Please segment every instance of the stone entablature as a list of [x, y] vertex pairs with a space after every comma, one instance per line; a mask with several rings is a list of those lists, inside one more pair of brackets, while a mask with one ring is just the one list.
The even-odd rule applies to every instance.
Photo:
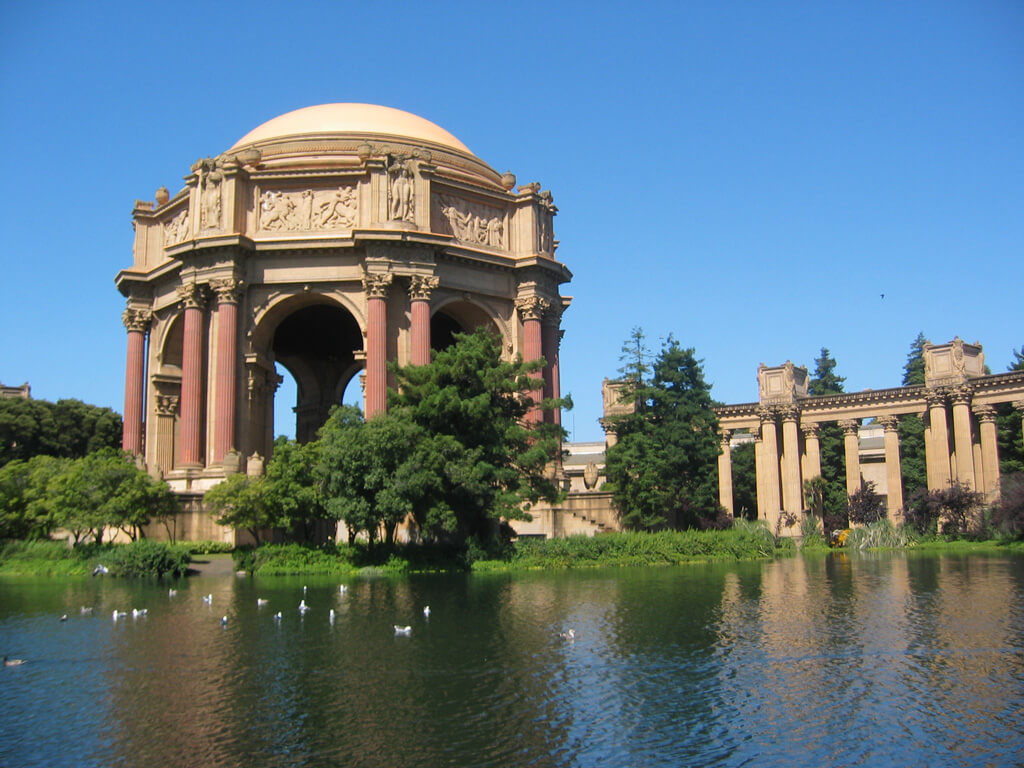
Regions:
[[821, 473], [817, 431], [821, 424], [835, 421], [845, 429], [848, 494], [855, 492], [862, 484], [858, 436], [863, 419], [876, 419], [883, 435], [886, 490], [890, 515], [898, 519], [903, 507], [898, 431], [899, 417], [911, 414], [924, 418], [929, 489], [941, 488], [956, 480], [986, 493], [991, 498], [998, 494], [999, 472], [993, 405], [1012, 402], [1024, 412], [1024, 371], [984, 375], [984, 355], [980, 344], [968, 345], [957, 338], [946, 344], [924, 346], [926, 385], [901, 387], [827, 396], [808, 396], [797, 368], [790, 363], [775, 369], [758, 367], [760, 402], [715, 407], [723, 440], [723, 455], [719, 461], [720, 502], [732, 512], [731, 472], [728, 467], [731, 438], [738, 430], [755, 434], [758, 515], [776, 526], [780, 520], [798, 521], [803, 507], [802, 482]]

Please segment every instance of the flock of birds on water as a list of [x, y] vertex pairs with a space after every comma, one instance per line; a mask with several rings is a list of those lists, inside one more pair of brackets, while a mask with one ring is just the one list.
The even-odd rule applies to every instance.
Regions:
[[[112, 610], [112, 619], [115, 623], [130, 616], [135, 620], [146, 617], [149, 609], [134, 609], [130, 611]], [[395, 637], [410, 637], [412, 633], [412, 625], [395, 625], [393, 625]], [[299, 615], [304, 617], [311, 609], [305, 600], [308, 586], [302, 586], [303, 596], [298, 606]], [[26, 663], [26, 659], [13, 658], [3, 655], [3, 666], [8, 667], [19, 666]], [[573, 628], [558, 633], [559, 638], [568, 642], [573, 642], [577, 636]], [[81, 605], [80, 612], [82, 616], [94, 615], [94, 607]], [[337, 613], [332, 607], [327, 615], [331, 626], [336, 622]], [[213, 593], [201, 596], [203, 603], [213, 606]], [[263, 608], [270, 604], [267, 598], [257, 598], [257, 608]], [[429, 620], [431, 613], [430, 605], [425, 605], [422, 610], [424, 618]], [[272, 615], [276, 624], [283, 620], [283, 612], [279, 611]], [[220, 620], [220, 624], [225, 627], [229, 624], [229, 615], [223, 615]], [[339, 593], [344, 596], [348, 591], [348, 585], [340, 584]], [[172, 588], [167, 591], [170, 598], [177, 596], [178, 590]], [[68, 614], [61, 614], [60, 622], [67, 622]]]

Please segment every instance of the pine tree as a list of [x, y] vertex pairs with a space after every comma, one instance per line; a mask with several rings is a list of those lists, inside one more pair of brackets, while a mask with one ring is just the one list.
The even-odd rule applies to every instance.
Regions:
[[[1001, 476], [1006, 476], [1016, 473], [1024, 472], [1024, 439], [1022, 439], [1022, 423], [1021, 412], [1015, 409], [1011, 403], [1002, 403], [997, 408], [997, 433], [1000, 470]], [[1024, 371], [1024, 346], [1019, 350], [1012, 350], [1014, 359], [1008, 367], [1007, 371]]]
[[[845, 519], [848, 502], [846, 492], [845, 445], [842, 428], [835, 422], [821, 423], [819, 434], [819, 445], [821, 461], [821, 476], [827, 483], [822, 493], [825, 524], [827, 530], [845, 526]], [[827, 348], [822, 347], [819, 356], [815, 361], [815, 369], [808, 382], [808, 390], [811, 395], [822, 396], [840, 394], [844, 392], [845, 377], [836, 376], [835, 370], [837, 363]]]
[[[907, 414], [900, 417], [898, 431], [901, 456], [901, 469], [903, 485], [903, 499], [909, 499], [922, 489], [927, 489], [927, 466], [924, 439], [924, 426], [921, 417], [916, 414]], [[911, 344], [903, 371], [902, 386], [921, 386], [925, 385], [924, 346], [930, 342], [920, 331]]]

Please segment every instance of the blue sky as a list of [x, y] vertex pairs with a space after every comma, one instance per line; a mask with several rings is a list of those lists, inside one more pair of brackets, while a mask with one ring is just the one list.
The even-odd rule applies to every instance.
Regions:
[[565, 421], [576, 440], [600, 440], [601, 379], [616, 374], [621, 344], [640, 325], [656, 348], [668, 332], [697, 351], [717, 399], [731, 403], [755, 400], [758, 362], [812, 364], [821, 346], [831, 349], [849, 391], [898, 385], [910, 342], [922, 330], [932, 341], [981, 340], [993, 371], [1004, 370], [1024, 340], [1021, 318], [1024, 221], [1024, 2], [971, 2], [361, 3], [22, 3], [0, 0], [0, 328], [0, 382], [31, 384], [35, 398], [73, 397], [122, 410], [125, 338], [114, 274], [131, 264], [131, 206], [163, 184], [175, 192], [196, 157], [217, 155], [258, 124], [292, 109], [327, 102], [373, 102], [420, 114], [454, 133], [488, 164], [553, 190], [559, 255], [575, 275], [564, 292], [576, 298], [563, 319], [562, 385], [577, 405]]

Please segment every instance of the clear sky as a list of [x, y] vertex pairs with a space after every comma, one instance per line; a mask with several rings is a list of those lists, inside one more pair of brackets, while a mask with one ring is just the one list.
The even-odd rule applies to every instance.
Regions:
[[1021, 305], [1024, 232], [1024, 3], [1012, 0], [845, 2], [366, 2], [0, 2], [0, 381], [11, 386], [27, 381], [38, 399], [72, 397], [123, 410], [125, 335], [114, 275], [131, 264], [133, 202], [165, 184], [174, 194], [195, 158], [218, 155], [256, 125], [292, 109], [326, 102], [370, 102], [414, 112], [448, 129], [495, 169], [550, 188], [557, 205], [558, 256], [575, 274], [563, 291], [576, 298], [563, 319], [562, 387], [577, 403], [565, 422], [576, 440], [601, 440], [601, 379], [616, 374], [622, 342], [640, 325], [656, 348], [669, 332], [703, 359], [714, 398], [729, 403], [755, 400], [758, 362], [812, 364], [821, 346], [830, 348], [850, 391], [898, 386], [909, 345], [920, 330], [936, 344], [955, 337], [982, 341], [990, 368], [1002, 372], [1024, 340]]

